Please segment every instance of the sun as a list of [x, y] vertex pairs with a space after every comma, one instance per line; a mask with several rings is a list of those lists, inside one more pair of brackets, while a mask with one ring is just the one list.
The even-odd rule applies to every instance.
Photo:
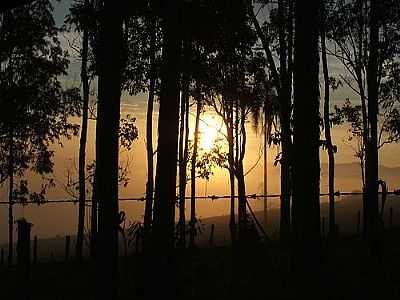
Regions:
[[214, 118], [206, 116], [200, 121], [199, 125], [200, 141], [199, 139], [201, 149], [206, 152], [210, 151], [213, 147], [219, 135], [218, 129], [219, 125], [218, 123]]

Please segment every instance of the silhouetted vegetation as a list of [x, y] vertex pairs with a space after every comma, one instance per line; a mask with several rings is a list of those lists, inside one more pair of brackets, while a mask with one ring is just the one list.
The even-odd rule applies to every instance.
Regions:
[[[399, 260], [398, 229], [393, 227], [393, 212], [390, 208], [390, 226], [385, 228], [385, 202], [388, 195], [399, 196], [399, 190], [389, 191], [379, 171], [379, 151], [384, 145], [400, 142], [400, 2], [396, 0], [276, 0], [209, 0], [130, 1], [90, 0], [70, 0], [63, 27], [56, 27], [51, 0], [5, 1], [0, 4], [0, 184], [8, 191], [8, 267], [0, 270], [1, 291], [7, 298], [26, 299], [62, 298], [69, 299], [167, 299], [322, 298], [394, 298], [400, 292], [395, 273]], [[17, 267], [13, 267], [14, 245], [14, 221], [13, 208], [14, 204], [45, 203], [47, 190], [54, 186], [54, 145], [80, 134], [77, 175], [70, 171], [64, 188], [78, 205], [74, 260], [69, 260], [71, 237], [65, 239], [65, 262], [37, 262], [38, 238], [34, 238], [34, 267], [30, 259], [30, 225], [24, 218], [18, 221]], [[356, 142], [355, 157], [360, 161], [362, 188], [362, 211], [351, 211], [358, 217], [357, 234], [346, 236], [339, 231], [335, 185], [335, 159], [338, 148], [333, 132], [335, 126], [348, 126], [348, 142]], [[279, 209], [271, 213], [271, 220], [279, 215], [279, 237], [270, 237], [267, 195], [249, 195], [246, 175], [253, 170], [247, 168], [249, 122], [257, 132], [260, 128], [264, 159], [263, 188], [267, 194], [267, 152], [272, 145], [280, 147], [274, 163], [280, 167]], [[207, 250], [199, 238], [203, 228], [197, 210], [198, 178], [211, 180], [215, 168], [226, 169], [230, 195], [212, 196], [212, 200], [226, 198], [229, 202], [229, 246], [215, 247], [214, 238], [220, 225], [212, 223]], [[121, 148], [129, 152], [140, 134], [145, 137], [147, 175], [143, 200], [143, 221], [127, 223], [126, 212], [120, 210], [119, 187], [129, 183], [128, 167], [121, 164]], [[139, 132], [134, 115], [125, 115], [121, 108], [124, 95], [146, 97], [145, 133]], [[220, 119], [219, 136], [208, 149], [202, 149], [202, 117], [208, 111]], [[321, 150], [326, 150], [328, 157], [328, 206], [321, 206]], [[68, 84], [69, 59], [68, 46], [80, 60], [80, 83]], [[89, 121], [95, 121], [95, 159], [88, 163]], [[264, 199], [264, 228], [249, 202], [250, 198]], [[30, 171], [41, 176], [42, 188], [37, 192], [29, 188]], [[356, 99], [340, 99], [341, 104], [334, 103], [333, 95], [342, 90], [356, 94]], [[74, 37], [64, 46], [60, 41], [61, 33]], [[89, 228], [85, 231], [87, 205], [91, 205]], [[328, 233], [325, 237], [325, 208], [328, 212]], [[158, 122], [157, 133], [153, 126], [155, 117]], [[90, 254], [86, 255], [86, 239]]]

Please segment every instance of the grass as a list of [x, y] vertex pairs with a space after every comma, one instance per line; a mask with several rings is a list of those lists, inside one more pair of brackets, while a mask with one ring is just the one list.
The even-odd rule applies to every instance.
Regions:
[[[303, 287], [317, 290], [321, 293], [319, 299], [351, 299], [368, 298], [378, 294], [380, 299], [398, 299], [400, 292], [400, 253], [399, 228], [384, 233], [382, 263], [371, 278], [369, 259], [366, 244], [357, 236], [343, 237], [334, 244], [328, 245], [324, 243], [321, 271], [317, 280], [304, 280], [291, 271], [289, 250], [283, 248], [276, 242], [270, 245], [249, 245], [234, 249], [230, 247], [202, 248], [177, 252], [175, 256], [176, 276], [172, 281], [176, 287], [177, 299], [300, 299], [297, 282], [306, 283]], [[92, 299], [93, 282], [89, 280], [94, 271], [93, 265], [88, 261], [81, 263], [69, 262], [42, 263], [31, 267], [30, 282], [16, 282], [16, 268], [8, 269], [3, 267], [0, 272], [0, 294], [3, 299], [17, 299], [17, 291], [24, 287], [29, 287], [31, 299]], [[120, 257], [120, 299], [147, 299], [144, 286], [143, 256], [134, 255], [127, 258]], [[321, 289], [314, 289], [317, 284]]]

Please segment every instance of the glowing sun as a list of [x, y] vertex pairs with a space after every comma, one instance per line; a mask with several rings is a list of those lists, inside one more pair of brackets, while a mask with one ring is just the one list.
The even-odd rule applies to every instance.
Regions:
[[219, 133], [218, 131], [220, 126], [217, 121], [213, 118], [205, 116], [206, 117], [203, 117], [199, 124], [200, 141], [200, 146], [203, 151], [210, 151], [213, 147], [218, 137]]

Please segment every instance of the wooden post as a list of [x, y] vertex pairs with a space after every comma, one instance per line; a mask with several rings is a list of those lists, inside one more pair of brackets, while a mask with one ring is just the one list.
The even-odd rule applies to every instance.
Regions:
[[360, 234], [361, 228], [361, 214], [360, 210], [358, 210], [357, 215], [357, 227], [356, 231], [357, 229], [357, 234]]
[[215, 224], [212, 224], [211, 229], [209, 243], [211, 249], [214, 245], [214, 236]]
[[67, 235], [65, 241], [65, 261], [68, 261], [69, 257], [70, 243], [70, 237], [71, 236]]
[[19, 299], [28, 299], [29, 291], [30, 265], [30, 236], [31, 228], [32, 224], [27, 222], [24, 218], [17, 221], [18, 227], [17, 255], [17, 282], [20, 283], [18, 290]]
[[37, 247], [38, 241], [37, 236], [34, 237], [33, 246], [33, 264], [36, 265], [37, 263]]

